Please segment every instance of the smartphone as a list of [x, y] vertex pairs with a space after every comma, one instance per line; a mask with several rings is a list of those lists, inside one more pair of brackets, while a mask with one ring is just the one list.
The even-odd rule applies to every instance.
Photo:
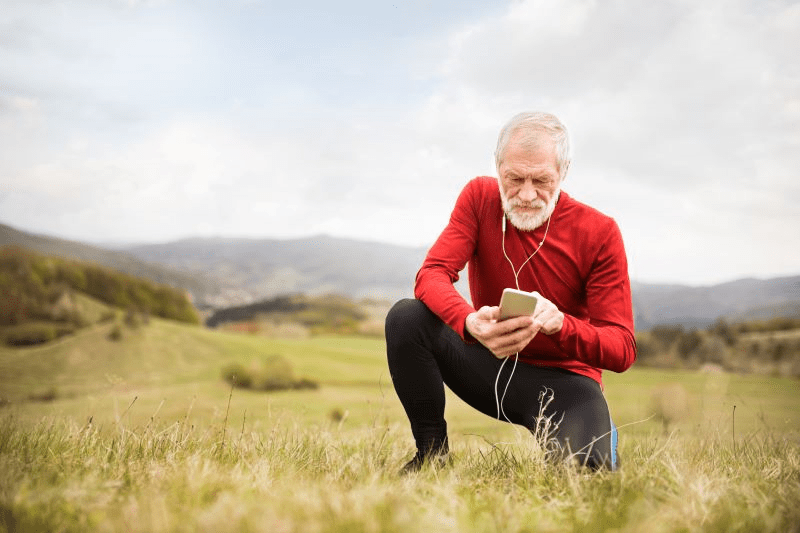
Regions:
[[500, 315], [499, 320], [502, 320], [513, 317], [527, 315], [532, 315], [535, 309], [538, 300], [534, 294], [514, 289], [506, 288], [503, 292], [500, 304]]

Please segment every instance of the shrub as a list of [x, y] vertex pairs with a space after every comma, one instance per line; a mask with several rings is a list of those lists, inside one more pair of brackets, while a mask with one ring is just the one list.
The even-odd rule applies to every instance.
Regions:
[[694, 351], [703, 343], [703, 336], [695, 329], [693, 329], [681, 335], [677, 341], [677, 349], [679, 354], [682, 359], [686, 360], [690, 355]]
[[74, 326], [70, 324], [33, 322], [30, 322], [6, 328], [3, 334], [3, 340], [6, 345], [19, 347], [28, 346], [32, 346], [49, 342], [63, 336], [74, 332]]
[[650, 408], [656, 419], [661, 422], [665, 433], [669, 431], [673, 426], [684, 421], [688, 418], [690, 413], [689, 398], [686, 389], [679, 383], [672, 383], [658, 386], [652, 390], [650, 400]]
[[319, 384], [315, 381], [307, 378], [302, 378], [294, 383], [293, 388], [298, 390], [305, 389], [309, 389], [314, 390], [319, 388]]
[[712, 336], [703, 340], [701, 344], [690, 354], [701, 363], [711, 363], [719, 365], [725, 368], [730, 368], [730, 363], [731, 351], [726, 341], [718, 336]]
[[233, 363], [223, 368], [222, 373], [222, 377], [226, 382], [235, 387], [248, 389], [252, 388], [252, 377], [250, 371], [240, 363]]
[[663, 349], [658, 341], [653, 338], [650, 334], [645, 334], [640, 332], [636, 332], [635, 336], [637, 352], [637, 361], [647, 361], [655, 358]]
[[116, 319], [117, 315], [116, 311], [112, 309], [108, 309], [102, 313], [99, 319], [99, 322], [102, 323], [108, 322]]
[[5, 344], [12, 346], [28, 346], [46, 343], [56, 338], [55, 328], [47, 325], [33, 324], [26, 324], [5, 332]]
[[259, 364], [255, 364], [253, 370], [253, 387], [257, 390], [278, 390], [294, 388], [295, 385], [294, 374], [291, 364], [286, 358], [278, 355], [269, 355]]
[[340, 407], [335, 407], [329, 411], [328, 416], [331, 421], [338, 423], [344, 420], [347, 415], [347, 411], [343, 411]]
[[122, 340], [123, 334], [122, 328], [119, 323], [115, 323], [109, 332], [108, 338], [113, 341], [118, 341]]
[[714, 335], [721, 338], [727, 346], [732, 346], [736, 343], [737, 337], [737, 331], [732, 327], [728, 323], [724, 318], [720, 318], [708, 328], [708, 331]]
[[658, 325], [651, 328], [650, 333], [653, 338], [658, 342], [659, 342], [664, 350], [669, 350], [673, 345], [684, 333], [684, 327], [680, 325], [675, 326], [669, 325]]
[[269, 391], [295, 389], [318, 389], [318, 383], [307, 378], [295, 379], [291, 363], [285, 358], [279, 355], [270, 355], [260, 360], [254, 360], [248, 367], [238, 363], [233, 363], [223, 368], [222, 377], [226, 382], [235, 387], [263, 391]]
[[125, 320], [125, 324], [129, 327], [133, 329], [138, 328], [143, 322], [141, 318], [140, 314], [136, 309], [132, 307], [128, 307], [126, 311]]
[[39, 402], [48, 403], [53, 401], [57, 399], [58, 395], [57, 391], [54, 386], [50, 388], [38, 393], [32, 393], [28, 396], [28, 400], [34, 402]]

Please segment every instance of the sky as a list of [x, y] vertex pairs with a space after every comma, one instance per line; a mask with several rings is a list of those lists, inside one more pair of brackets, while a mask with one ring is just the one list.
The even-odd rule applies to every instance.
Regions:
[[320, 234], [414, 246], [430, 246], [445, 226], [460, 189], [476, 175], [496, 175], [492, 156], [501, 125], [519, 111], [540, 110], [555, 113], [570, 130], [574, 157], [563, 190], [616, 219], [624, 237], [632, 280], [707, 285], [747, 277], [800, 275], [800, 11], [800, 2], [780, 1], [495, 0], [323, 1], [219, 0], [0, 0], [0, 222], [18, 229], [92, 243], [166, 242], [192, 236], [293, 238]]

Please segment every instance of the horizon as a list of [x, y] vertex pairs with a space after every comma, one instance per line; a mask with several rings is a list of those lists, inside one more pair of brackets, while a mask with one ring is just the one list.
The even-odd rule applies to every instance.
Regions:
[[[129, 249], [141, 246], [166, 246], [184, 241], [197, 240], [237, 240], [260, 241], [278, 241], [285, 242], [311, 239], [317, 237], [324, 237], [367, 244], [385, 245], [394, 246], [411, 250], [429, 249], [430, 245], [424, 246], [413, 246], [374, 240], [349, 237], [343, 237], [322, 233], [297, 237], [245, 236], [227, 236], [223, 235], [209, 236], [190, 236], [172, 240], [131, 243], [106, 243], [80, 240], [62, 237], [56, 234], [37, 233], [21, 228], [0, 220], [0, 226], [6, 226], [16, 231], [41, 237], [70, 241], [79, 244], [91, 246], [114, 252], [127, 253]], [[758, 281], [766, 281], [796, 277], [800, 277], [800, 271], [797, 272], [771, 276], [761, 276], [755, 275], [733, 278], [710, 283], [693, 283], [677, 280], [654, 280], [630, 277], [631, 283], [652, 286], [676, 286], [692, 288], [712, 287], [725, 284], [751, 280]]]

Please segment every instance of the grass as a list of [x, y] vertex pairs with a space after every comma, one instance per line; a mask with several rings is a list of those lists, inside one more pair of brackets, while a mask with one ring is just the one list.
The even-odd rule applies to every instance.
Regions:
[[407, 452], [402, 429], [397, 426], [343, 432], [331, 427], [311, 428], [277, 424], [267, 431], [233, 431], [223, 440], [220, 431], [175, 424], [164, 427], [76, 427], [50, 421], [23, 428], [6, 419], [0, 434], [0, 465], [14, 484], [3, 483], [3, 506], [18, 530], [98, 531], [107, 530], [144, 531], [546, 531], [618, 529], [624, 531], [791, 531], [800, 517], [795, 505], [800, 495], [797, 446], [780, 439], [749, 439], [733, 451], [727, 443], [714, 440], [685, 441], [655, 437], [641, 439], [626, 447], [626, 465], [620, 473], [591, 475], [541, 462], [536, 448], [523, 441], [502, 445], [459, 443], [454, 452], [458, 457], [451, 467], [400, 479], [393, 472]]
[[[411, 435], [387, 374], [382, 341], [352, 336], [281, 340], [215, 332], [153, 319], [150, 325], [128, 333], [120, 344], [106, 340], [107, 324], [44, 347], [0, 351], [0, 395], [9, 403], [0, 410], [0, 531], [605, 531], [799, 531], [800, 511], [800, 400], [797, 380], [761, 377], [634, 369], [621, 375], [605, 374], [606, 393], [621, 434], [622, 471], [592, 475], [541, 461], [542, 451], [528, 434], [479, 414], [448, 395], [448, 417], [455, 460], [450, 467], [401, 478], [395, 473], [411, 453]], [[271, 354], [281, 355], [293, 363], [296, 373], [320, 381], [321, 389], [267, 394], [231, 389], [219, 376], [224, 365]], [[650, 393], [666, 383], [677, 383], [685, 389], [690, 405], [687, 415], [666, 428], [650, 417]], [[53, 387], [59, 392], [52, 402], [31, 402], [30, 394]]]

